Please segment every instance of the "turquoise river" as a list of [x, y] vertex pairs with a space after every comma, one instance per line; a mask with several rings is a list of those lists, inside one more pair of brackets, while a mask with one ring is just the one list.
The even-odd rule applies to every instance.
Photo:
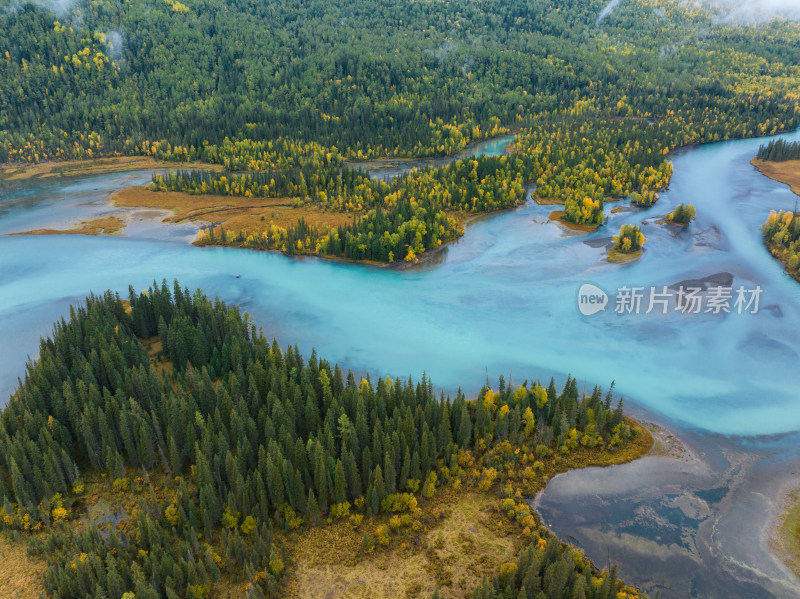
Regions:
[[[426, 371], [440, 388], [475, 393], [486, 380], [563, 379], [571, 372], [585, 386], [615, 384], [633, 415], [662, 424], [682, 439], [681, 456], [650, 457], [627, 466], [570, 473], [555, 479], [534, 503], [556, 532], [583, 547], [598, 564], [616, 560], [625, 579], [668, 597], [799, 597], [798, 582], [768, 550], [768, 526], [781, 490], [795, 480], [800, 455], [795, 431], [800, 431], [800, 287], [764, 249], [759, 230], [771, 209], [793, 209], [797, 198], [787, 187], [763, 177], [749, 163], [764, 139], [729, 141], [673, 153], [674, 178], [653, 209], [632, 210], [623, 202], [607, 205], [608, 225], [589, 235], [575, 234], [548, 220], [552, 208], [532, 203], [470, 223], [465, 236], [424, 267], [396, 270], [242, 250], [190, 246], [197, 227], [161, 225], [158, 211], [126, 209], [127, 229], [121, 236], [11, 236], [7, 234], [45, 227], [63, 227], [78, 220], [111, 212], [108, 195], [121, 187], [147, 183], [150, 171], [0, 184], [0, 358], [0, 404], [9, 396], [51, 324], [91, 291], [141, 289], [156, 280], [175, 280], [242, 306], [265, 331], [283, 344], [292, 343], [359, 372], [417, 378]], [[647, 313], [649, 289], [721, 285], [733, 287], [732, 312], [688, 314], [675, 310], [674, 300]], [[611, 236], [623, 223], [640, 223], [648, 241], [642, 258], [624, 266], [604, 259]], [[580, 287], [592, 283], [611, 297], [605, 310], [585, 317], [578, 308]], [[661, 225], [656, 221], [679, 203], [694, 203], [698, 218], [688, 229]], [[621, 287], [645, 289], [640, 313], [617, 314], [615, 297]], [[758, 311], [738, 313], [734, 301], [737, 288], [761, 290]], [[496, 153], [504, 150], [508, 138], [480, 145], [471, 153]], [[387, 177], [396, 173], [384, 168], [374, 174]], [[799, 131], [783, 137], [800, 139]]]

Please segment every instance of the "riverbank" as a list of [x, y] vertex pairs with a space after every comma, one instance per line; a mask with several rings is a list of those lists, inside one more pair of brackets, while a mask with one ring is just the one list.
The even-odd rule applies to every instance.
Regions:
[[72, 176], [79, 176], [161, 168], [167, 169], [198, 168], [219, 171], [223, 170], [221, 165], [201, 162], [191, 162], [161, 161], [149, 156], [121, 156], [88, 160], [51, 161], [28, 165], [6, 165], [0, 166], [0, 181], [17, 181]]
[[[765, 161], [754, 158], [750, 162], [760, 173], [770, 179], [789, 186], [793, 194], [800, 195], [800, 160], [793, 160], [777, 162], [771, 161]], [[771, 255], [779, 261], [784, 267], [785, 272], [795, 280], [800, 282], [800, 273], [794, 268], [789, 268], [790, 261], [795, 254], [786, 245], [774, 243], [769, 239], [765, 237], [764, 242]]]
[[467, 226], [482, 219], [519, 208], [517, 206], [481, 213], [449, 212], [448, 216], [456, 219], [461, 226], [461, 234], [421, 253], [409, 261], [398, 259], [392, 262], [361, 260], [323, 254], [304, 248], [290, 252], [275, 248], [250, 247], [244, 242], [221, 242], [223, 230], [227, 235], [242, 233], [259, 239], [272, 227], [284, 229], [297, 226], [300, 221], [323, 230], [350, 224], [364, 212], [337, 212], [322, 210], [308, 204], [300, 204], [296, 198], [252, 198], [206, 194], [194, 195], [182, 192], [156, 192], [143, 185], [114, 190], [106, 199], [114, 210], [97, 218], [77, 221], [63, 227], [37, 228], [8, 234], [13, 236], [36, 235], [101, 235], [122, 234], [135, 217], [143, 215], [141, 211], [150, 211], [146, 218], [168, 225], [192, 224], [200, 228], [192, 242], [196, 246], [234, 247], [279, 253], [294, 258], [315, 258], [323, 260], [397, 270], [402, 270], [434, 262], [442, 256], [451, 244], [462, 238]]
[[258, 235], [271, 225], [284, 228], [296, 225], [302, 218], [307, 224], [319, 227], [335, 227], [353, 222], [357, 214], [325, 211], [312, 206], [298, 204], [294, 198], [252, 198], [206, 194], [193, 195], [182, 192], [156, 192], [143, 185], [124, 189], [114, 193], [109, 198], [113, 206], [128, 208], [147, 208], [169, 210], [173, 215], [164, 222], [175, 224], [190, 222], [198, 224], [212, 224], [215, 233], [219, 233], [221, 227], [230, 232], [247, 231]]
[[762, 174], [771, 179], [790, 186], [791, 189], [795, 194], [800, 195], [800, 160], [792, 160], [779, 162], [765, 161], [754, 158], [750, 163]]
[[582, 224], [570, 222], [564, 219], [565, 213], [564, 209], [550, 212], [549, 217], [550, 222], [555, 222], [570, 231], [582, 233], [588, 233], [596, 231], [601, 226], [596, 224]]
[[775, 556], [800, 579], [800, 487], [782, 492], [778, 499], [768, 525], [768, 546]]
[[639, 259], [643, 254], [643, 248], [632, 252], [625, 252], [613, 247], [608, 250], [607, 259], [608, 263], [628, 263]]
[[125, 220], [116, 216], [102, 216], [96, 218], [77, 222], [67, 229], [42, 228], [18, 233], [11, 233], [10, 236], [29, 235], [111, 235], [123, 231], [126, 225]]
[[782, 264], [787, 275], [794, 279], [796, 281], [800, 282], [800, 272], [793, 272], [789, 265], [789, 261], [793, 254], [784, 246], [769, 242], [765, 239], [765, 245], [772, 256]]

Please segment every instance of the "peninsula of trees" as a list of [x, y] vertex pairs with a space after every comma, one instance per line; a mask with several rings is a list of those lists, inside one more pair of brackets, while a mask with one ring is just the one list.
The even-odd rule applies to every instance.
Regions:
[[[631, 459], [647, 449], [649, 435], [622, 414], [622, 402], [612, 406], [612, 391], [582, 394], [571, 377], [559, 393], [553, 383], [499, 384], [496, 389], [484, 388], [476, 399], [437, 395], [430, 380], [359, 379], [314, 354], [305, 360], [294, 347], [282, 350], [262, 336], [246, 314], [176, 285], [171, 289], [163, 283], [124, 301], [112, 293], [91, 297], [56, 326], [0, 417], [0, 528], [15, 543], [28, 544], [32, 555], [47, 562], [39, 587], [47, 597], [182, 598], [240, 596], [284, 596], [293, 571], [303, 561], [294, 548], [314, 530], [332, 530], [361, 539], [354, 554], [365, 560], [396, 545], [418, 547], [454, 498], [476, 492], [506, 526], [521, 554], [509, 563], [482, 565], [485, 581], [474, 577], [475, 597], [531, 597], [577, 596], [601, 599], [640, 595], [617, 580], [614, 570], [598, 571], [580, 552], [558, 543], [522, 499], [539, 489], [552, 473], [574, 466]], [[442, 564], [427, 595], [454, 596], [446, 566]]]

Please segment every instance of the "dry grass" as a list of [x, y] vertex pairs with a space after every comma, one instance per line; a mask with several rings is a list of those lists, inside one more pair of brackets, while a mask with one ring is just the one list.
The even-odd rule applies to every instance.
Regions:
[[607, 261], [611, 263], [624, 263], [631, 262], [640, 258], [643, 254], [643, 250], [641, 249], [631, 252], [624, 252], [615, 248], [608, 249]]
[[537, 204], [542, 205], [564, 205], [565, 201], [555, 198], [542, 198], [533, 193], [532, 192], [531, 197]]
[[175, 223], [186, 222], [207, 222], [216, 223], [231, 232], [245, 231], [255, 235], [267, 230], [271, 224], [285, 228], [296, 225], [301, 218], [309, 224], [320, 228], [333, 227], [352, 222], [355, 217], [354, 213], [327, 212], [311, 206], [295, 206], [291, 198], [250, 198], [204, 194], [196, 195], [180, 192], [154, 192], [144, 187], [132, 187], [118, 192], [111, 197], [113, 204], [117, 206], [164, 209], [172, 212], [173, 216], [165, 220]]
[[800, 160], [793, 160], [780, 162], [762, 161], [754, 158], [751, 162], [761, 173], [770, 178], [779, 182], [789, 185], [795, 194], [800, 195]]
[[10, 234], [13, 235], [56, 235], [69, 234], [92, 235], [110, 235], [119, 232], [125, 228], [125, 222], [116, 216], [104, 216], [76, 223], [69, 229], [53, 229], [49, 228], [37, 229], [25, 232]]
[[438, 498], [435, 505], [446, 515], [415, 539], [405, 542], [394, 539], [388, 548], [379, 548], [365, 556], [360, 553], [360, 545], [365, 525], [354, 531], [344, 524], [336, 524], [312, 529], [302, 534], [294, 548], [295, 563], [284, 591], [286, 597], [300, 597], [313, 599], [342, 598], [365, 598], [430, 597], [438, 587], [443, 598], [462, 597], [477, 586], [484, 575], [492, 576], [502, 563], [515, 560], [523, 541], [514, 535], [514, 528], [490, 509], [492, 498], [485, 493], [467, 493]]
[[569, 222], [564, 219], [565, 211], [561, 210], [550, 212], [549, 218], [551, 221], [555, 221], [564, 227], [572, 231], [581, 232], [593, 232], [600, 226], [595, 224], [581, 224]]
[[54, 161], [30, 165], [0, 167], [0, 180], [12, 180], [41, 179], [62, 176], [73, 176], [158, 168], [201, 168], [215, 170], [221, 170], [221, 166], [207, 163], [183, 163], [171, 161], [161, 161], [152, 157], [138, 156], [114, 157], [93, 160]]
[[0, 535], [0, 590], [2, 597], [9, 599], [38, 599], [43, 593], [38, 577], [43, 574], [46, 566], [42, 560], [32, 559], [26, 555], [27, 545], [24, 541], [12, 542]]

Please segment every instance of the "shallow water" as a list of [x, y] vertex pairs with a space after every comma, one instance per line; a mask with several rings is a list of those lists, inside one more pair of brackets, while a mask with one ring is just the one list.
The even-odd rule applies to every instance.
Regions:
[[584, 549], [598, 565], [605, 566], [609, 561], [618, 563], [620, 577], [641, 586], [653, 596], [659, 590], [664, 598], [677, 597], [757, 599], [800, 597], [798, 581], [768, 549], [776, 500], [785, 484], [796, 484], [800, 457], [797, 450], [798, 435], [745, 440], [683, 430], [681, 435], [691, 452], [684, 457], [649, 457], [622, 466], [574, 471], [555, 477], [533, 504], [551, 530], [569, 542]]
[[[324, 356], [354, 370], [406, 377], [427, 371], [438, 386], [475, 393], [486, 379], [564, 378], [569, 371], [587, 385], [615, 383], [629, 405], [679, 429], [696, 444], [700, 461], [689, 468], [665, 457], [609, 470], [571, 473], [554, 481], [540, 500], [540, 511], [558, 532], [586, 546], [591, 558], [603, 564], [606, 551], [631, 581], [658, 587], [669, 574], [692, 572], [687, 589], [669, 591], [663, 596], [722, 596], [733, 587], [743, 596], [792, 596], [792, 578], [771, 558], [761, 542], [737, 534], [746, 518], [750, 535], [762, 530], [770, 503], [798, 457], [797, 443], [771, 440], [763, 446], [718, 435], [771, 435], [799, 430], [800, 285], [787, 277], [763, 246], [758, 229], [771, 209], [793, 209], [796, 199], [787, 187], [763, 177], [748, 163], [763, 140], [740, 140], [700, 147], [674, 155], [675, 177], [654, 208], [610, 214], [609, 225], [588, 236], [575, 235], [548, 221], [551, 208], [530, 203], [516, 210], [481, 219], [433, 265], [399, 271], [226, 248], [197, 248], [186, 245], [196, 228], [159, 226], [146, 211], [132, 211], [128, 237], [41, 236], [0, 238], [0, 362], [0, 397], [7, 397], [24, 371], [25, 355], [36, 355], [39, 336], [49, 332], [51, 323], [90, 291], [142, 289], [154, 280], [178, 278], [184, 284], [241, 305], [281, 344], [296, 343], [307, 354], [313, 346]], [[149, 171], [0, 186], [0, 234], [57, 226], [110, 211], [106, 197], [111, 190], [148, 181]], [[578, 311], [578, 289], [588, 282], [613, 295], [619, 287], [661, 287], [712, 276], [717, 282], [733, 277], [733, 287], [763, 288], [758, 314], [682, 314], [678, 312], [619, 315], [614, 310], [614, 298], [606, 310], [586, 317]], [[627, 266], [605, 262], [605, 246], [622, 223], [640, 223], [648, 240], [643, 258]], [[655, 221], [681, 202], [696, 205], [697, 221], [686, 229], [659, 225]], [[672, 544], [680, 549], [661, 571], [641, 557]], [[683, 493], [694, 510], [704, 500], [706, 518], [689, 518], [672, 500]], [[637, 509], [643, 516], [665, 514], [664, 530], [636, 525]], [[726, 485], [727, 490], [716, 506], [702, 495]], [[612, 490], [620, 486], [628, 490], [624, 498]], [[599, 491], [586, 495], [586, 481]], [[624, 542], [610, 542], [625, 530]], [[584, 500], [594, 507], [586, 516]]]

